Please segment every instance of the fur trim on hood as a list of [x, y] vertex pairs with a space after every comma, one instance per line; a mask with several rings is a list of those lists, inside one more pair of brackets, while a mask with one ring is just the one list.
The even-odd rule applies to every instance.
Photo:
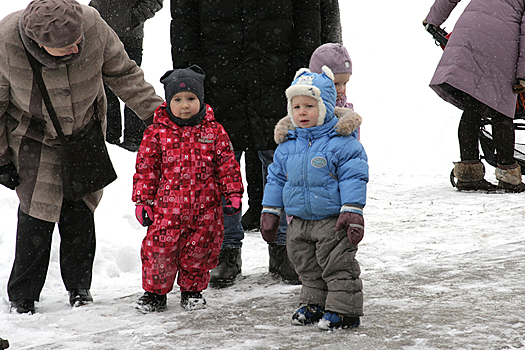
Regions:
[[[362, 117], [353, 110], [349, 108], [339, 107], [335, 107], [335, 114], [338, 119], [336, 126], [334, 128], [339, 135], [343, 136], [347, 136], [356, 130], [361, 125], [362, 121]], [[288, 130], [295, 130], [295, 128], [292, 124], [290, 117], [284, 116], [276, 125], [274, 131], [274, 139], [277, 144], [281, 144], [287, 141]]]

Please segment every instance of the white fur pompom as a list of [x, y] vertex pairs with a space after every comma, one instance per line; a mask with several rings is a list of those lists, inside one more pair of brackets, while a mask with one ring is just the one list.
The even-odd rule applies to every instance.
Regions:
[[307, 68], [302, 68], [298, 70], [295, 75], [294, 80], [296, 80], [297, 79], [299, 75], [304, 74], [302, 73], [306, 72], [310, 73], [311, 71]]

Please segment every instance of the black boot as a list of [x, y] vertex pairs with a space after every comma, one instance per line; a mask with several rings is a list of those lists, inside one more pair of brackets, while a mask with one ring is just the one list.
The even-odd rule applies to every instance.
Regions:
[[269, 255], [269, 272], [281, 278], [285, 283], [295, 285], [302, 284], [293, 264], [289, 259], [287, 255], [286, 245], [278, 245], [272, 243], [268, 245]]
[[93, 302], [93, 298], [92, 297], [89, 289], [81, 288], [76, 288], [78, 289], [73, 289], [68, 291], [70, 305], [75, 307], [78, 306], [82, 306]]
[[210, 284], [215, 287], [221, 288], [233, 285], [237, 276], [241, 273], [242, 264], [241, 255], [241, 248], [222, 248], [219, 257], [219, 264], [211, 272]]
[[9, 343], [7, 339], [4, 339], [0, 338], [0, 350], [3, 350], [9, 348]]
[[33, 300], [25, 299], [19, 299], [21, 300], [17, 300], [11, 301], [11, 303], [10, 312], [15, 311], [20, 314], [34, 314], [35, 312], [35, 305]]
[[144, 313], [153, 312], [160, 312], [165, 310], [167, 305], [167, 296], [165, 295], [156, 294], [151, 292], [146, 291], [139, 299], [136, 304], [136, 308], [140, 311]]

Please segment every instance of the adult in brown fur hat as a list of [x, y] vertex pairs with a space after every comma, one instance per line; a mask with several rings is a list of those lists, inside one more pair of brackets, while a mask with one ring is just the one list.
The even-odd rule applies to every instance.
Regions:
[[104, 131], [106, 124], [106, 97], [104, 91], [104, 82], [143, 120], [152, 119], [154, 110], [164, 101], [156, 95], [152, 86], [144, 81], [144, 74], [134, 61], [130, 60], [120, 40], [95, 9], [71, 0], [34, 0], [23, 10], [8, 15], [0, 21], [0, 184], [17, 191], [20, 203], [18, 213], [17, 240], [14, 264], [8, 284], [8, 291], [12, 310], [19, 313], [33, 313], [46, 279], [54, 228], [57, 222], [61, 239], [60, 267], [64, 284], [69, 293], [69, 302], [73, 307], [94, 301], [90, 293], [95, 247], [94, 211], [102, 197], [102, 190], [92, 193], [77, 201], [64, 199], [60, 153], [60, 142], [43, 101], [41, 93], [33, 79], [33, 74], [28, 58], [29, 53], [41, 66], [42, 77], [65, 136], [77, 134], [93, 119], [101, 123]]

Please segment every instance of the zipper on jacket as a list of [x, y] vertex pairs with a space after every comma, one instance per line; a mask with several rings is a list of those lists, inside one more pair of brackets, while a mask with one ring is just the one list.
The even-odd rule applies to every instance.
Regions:
[[305, 186], [305, 210], [309, 216], [311, 214], [309, 196], [309, 192], [310, 192], [308, 183], [307, 179], [308, 167], [309, 152], [311, 148], [312, 144], [312, 139], [308, 139], [308, 146], [305, 155], [303, 163], [303, 171], [304, 175], [303, 175]]

